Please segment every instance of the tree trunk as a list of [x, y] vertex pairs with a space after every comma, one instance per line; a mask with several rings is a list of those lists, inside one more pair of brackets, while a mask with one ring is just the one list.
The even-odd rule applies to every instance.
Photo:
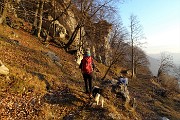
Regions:
[[103, 78], [102, 79], [103, 81], [106, 77], [106, 76], [111, 68], [118, 60], [120, 56], [120, 55], [121, 54], [117, 55], [116, 59], [115, 57], [114, 59], [110, 64], [110, 65], [107, 70]]
[[130, 28], [131, 30], [131, 40], [132, 44], [131, 48], [132, 52], [132, 57], [131, 55], [132, 59], [132, 79], [136, 78], [135, 77], [134, 68], [134, 40], [133, 36], [134, 32], [133, 27], [134, 22], [133, 24], [134, 20], [133, 22], [132, 17], [130, 22], [131, 22]]
[[[3, 11], [3, 7], [4, 6], [0, 5], [0, 17]], [[3, 3], [4, 2], [0, 3], [3, 4]]]
[[111, 68], [113, 64], [110, 64], [110, 65], [107, 70], [105, 74], [102, 79], [103, 81], [106, 77], [106, 76]]
[[44, 1], [41, 1], [40, 4], [39, 14], [40, 14], [38, 27], [37, 30], [37, 37], [40, 37], [41, 29], [42, 25], [43, 11]]
[[32, 30], [32, 34], [36, 35], [37, 33], [37, 24], [38, 14], [39, 6], [39, 2], [37, 2], [36, 7], [36, 11], [35, 12], [33, 25]]
[[1, 6], [1, 10], [2, 14], [0, 18], [0, 24], [4, 23], [6, 19], [7, 12], [8, 8], [8, 0], [4, 0], [4, 4], [3, 2], [4, 6], [3, 9]]
[[74, 41], [79, 30], [79, 29], [83, 26], [79, 23], [76, 27], [71, 36], [68, 42], [64, 47], [65, 50], [67, 50]]

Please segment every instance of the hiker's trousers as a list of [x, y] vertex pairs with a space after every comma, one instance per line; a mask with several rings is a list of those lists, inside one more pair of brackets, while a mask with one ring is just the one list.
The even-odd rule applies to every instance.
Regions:
[[85, 86], [86, 93], [92, 93], [92, 77], [93, 79], [92, 73], [90, 74], [86, 74], [84, 73], [83, 75]]

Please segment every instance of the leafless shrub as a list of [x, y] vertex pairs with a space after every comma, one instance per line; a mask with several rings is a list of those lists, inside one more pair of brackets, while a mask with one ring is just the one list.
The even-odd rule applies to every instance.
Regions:
[[163, 86], [171, 91], [179, 91], [179, 89], [178, 80], [174, 77], [167, 74], [162, 74], [164, 75], [161, 75], [159, 79], [160, 79], [160, 81]]

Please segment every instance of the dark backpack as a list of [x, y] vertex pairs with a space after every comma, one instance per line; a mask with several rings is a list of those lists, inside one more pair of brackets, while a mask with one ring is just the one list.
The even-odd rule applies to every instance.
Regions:
[[83, 72], [84, 73], [88, 74], [92, 73], [93, 69], [93, 65], [91, 64], [93, 64], [93, 60], [91, 56], [87, 56], [89, 57], [84, 57], [81, 62], [82, 66], [82, 68], [81, 68]]

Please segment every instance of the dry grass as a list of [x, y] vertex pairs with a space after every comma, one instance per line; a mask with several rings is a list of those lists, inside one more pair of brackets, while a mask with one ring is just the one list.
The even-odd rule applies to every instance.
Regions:
[[[106, 100], [104, 108], [89, 106], [89, 98], [84, 92], [84, 84], [81, 73], [75, 60], [75, 56], [68, 54], [63, 50], [50, 45], [47, 47], [44, 45], [35, 37], [26, 32], [20, 30], [16, 30], [5, 26], [0, 25], [0, 58], [5, 65], [10, 69], [9, 80], [4, 76], [0, 76], [0, 100], [2, 101], [0, 104], [0, 119], [73, 119], [77, 120], [82, 119], [94, 120], [103, 119], [113, 120], [111, 119], [131, 120], [138, 119], [138, 120], [150, 118], [157, 118], [158, 114], [166, 116], [175, 120], [179, 120], [179, 97], [176, 93], [173, 98], [174, 99], [163, 98], [154, 94], [152, 90], [154, 84], [147, 78], [141, 77], [134, 81], [130, 80], [128, 88], [131, 98], [137, 98], [137, 109], [133, 110], [131, 108], [127, 109], [124, 107], [122, 99], [116, 97], [114, 93], [111, 92], [111, 85], [105, 87], [105, 96]], [[108, 68], [102, 64], [98, 63], [94, 61], [99, 71], [95, 73], [98, 78], [92, 82], [95, 85], [102, 85], [101, 79]], [[44, 54], [46, 51], [51, 51], [57, 54], [60, 58], [60, 62], [61, 66], [57, 66], [51, 59]], [[122, 68], [113, 67], [107, 76], [107, 79], [112, 79], [116, 78]], [[16, 34], [16, 37], [12, 39], [11, 33]], [[19, 45], [14, 42], [14, 39], [19, 41]]]

